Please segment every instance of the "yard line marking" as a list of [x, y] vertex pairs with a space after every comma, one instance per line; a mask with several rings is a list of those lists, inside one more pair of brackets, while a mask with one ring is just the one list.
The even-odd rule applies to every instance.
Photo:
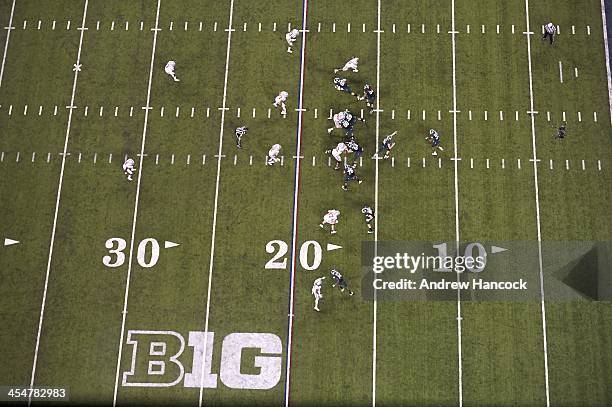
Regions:
[[20, 152], [17, 152], [16, 157], [16, 163], [18, 163], [20, 158]]
[[421, 30], [424, 35], [425, 32], [425, 24], [422, 24], [422, 30]]
[[258, 32], [261, 32], [262, 30], [262, 25], [260, 21], [258, 24]]
[[438, 121], [442, 120], [441, 119], [441, 112], [442, 111], [438, 110], [437, 115]]
[[210, 115], [210, 109], [208, 106], [206, 112], [206, 117], [208, 118]]
[[54, 116], [57, 116], [58, 112], [58, 107], [56, 104], [54, 107]]
[[42, 24], [41, 20], [38, 20], [38, 25], [37, 29], [40, 30], [41, 28], [41, 22]]
[[517, 165], [518, 169], [521, 169], [521, 159], [519, 159], [521, 158], [517, 159]]
[[485, 25], [483, 25], [485, 24], [481, 25], [481, 31], [483, 35], [485, 32]]
[[[38, 355], [46, 302], [47, 293], [51, 267], [55, 238], [63, 182], [63, 178], [66, 160], [73, 113], [75, 109], [69, 109], [63, 150], [62, 161], [58, 185], [51, 236], [49, 248], [49, 252], [46, 270], [44, 287], [38, 326], [34, 356], [33, 360], [30, 384], [30, 393], [34, 386]], [[79, 70], [74, 70], [74, 76], [73, 80], [70, 105], [74, 106]], [[82, 49], [84, 30], [80, 30], [80, 34], [79, 45], [77, 53], [76, 64], [80, 64], [81, 53]], [[82, 27], [85, 27], [85, 23], [88, 5], [88, 0], [85, 0], [82, 21]], [[30, 395], [28, 399], [28, 405], [30, 405], [32, 400]]]
[[241, 110], [241, 109], [239, 106], [237, 109], [237, 118], [240, 118]]
[[[100, 21], [97, 21], [96, 26], [96, 30], [99, 30], [100, 26]], [[55, 29], [55, 22], [54, 20], [53, 29]]]
[[580, 122], [582, 121], [581, 112], [579, 112], [581, 111], [577, 112], [578, 117], [578, 121]]
[[129, 293], [133, 257], [137, 218], [139, 205], [140, 190], [142, 178], [144, 156], [147, 132], [147, 128], [150, 110], [151, 91], [157, 41], [157, 37], [159, 32], [159, 20], [161, 0], [157, 0], [157, 5], [155, 25], [153, 32], [153, 36], [150, 67], [148, 82], [146, 105], [147, 109], [145, 109], [141, 146], [139, 161], [138, 177], [134, 205], [128, 260], [128, 268], [126, 278], [126, 285], [125, 289], [121, 328], [117, 358], [116, 373], [113, 398], [113, 406], [116, 406], [119, 383], [120, 369], [126, 321]]
[[519, 119], [519, 112], [517, 111], [515, 111], [515, 121], [518, 121]]
[[275, 32], [277, 28], [277, 24], [275, 21], [273, 24], [273, 32]]
[[336, 25], [335, 21], [332, 25], [332, 32], [335, 33], [336, 31]]
[[511, 29], [512, 34], [515, 34], [515, 26], [516, 25], [512, 24]]
[[391, 166], [394, 167], [394, 165], [395, 157], [393, 157], [395, 156], [391, 157]]
[[562, 113], [562, 120], [565, 121], [566, 121], [566, 113], [564, 110]]
[[118, 113], [118, 106], [116, 106], [114, 112], [114, 116], [117, 117]]
[[565, 160], [566, 165], [566, 169], [568, 170], [570, 169], [569, 164], [569, 160]]
[[42, 114], [43, 107], [41, 104], [39, 107], [38, 115], [41, 116]]
[[[534, 174], [535, 196], [538, 244], [539, 272], [540, 282], [541, 310], [542, 322], [543, 344], [544, 359], [545, 381], [546, 405], [550, 407], [548, 360], [546, 321], [544, 294], [543, 267], [542, 254], [542, 243], [540, 213], [538, 173], [537, 156], [535, 120], [535, 115], [531, 114], [532, 149], [534, 162], [533, 165]], [[533, 82], [531, 52], [531, 36], [527, 34], [527, 49], [529, 77], [530, 110], [535, 111], [534, 103]], [[526, 31], [530, 31], [529, 14], [529, 0], [525, 0]], [[565, 117], [562, 119], [565, 121]]]
[[554, 168], [553, 161], [551, 158], [549, 161], [549, 166], [552, 171]]
[[[601, 11], [603, 26], [604, 47], [605, 53], [605, 58], [607, 74], [608, 92], [609, 105], [610, 113], [611, 125], [612, 123], [612, 78], [611, 74], [610, 61], [609, 46], [607, 32], [607, 21], [605, 9], [605, 0], [601, 0]], [[590, 27], [587, 26], [588, 30], [588, 34], [590, 35]]]
[[113, 31], [115, 26], [115, 21], [112, 21], [110, 30]]
[[499, 117], [500, 121], [503, 121], [504, 120], [503, 111], [499, 111]]
[[175, 154], [172, 154], [171, 157], [171, 165], [174, 165], [175, 158]]
[[602, 168], [601, 164], [601, 161], [600, 160], [596, 161], [598, 162], [598, 169], [600, 172]]
[[[590, 27], [591, 26], [587, 25], [587, 35], [591, 35], [591, 32]], [[602, 12], [602, 15], [605, 15], [605, 12]], [[606, 24], [604, 21], [604, 28]], [[606, 33], [605, 35], [607, 35]]]
[[505, 169], [505, 160], [503, 157], [501, 160], [501, 165], [502, 169]]
[[411, 162], [410, 157], [408, 157], [407, 160], [407, 167], [410, 168]]
[[218, 25], [217, 21], [216, 20], [214, 23], [214, 24], [213, 28], [216, 33]]
[[466, 25], [466, 31], [469, 35], [470, 33], [470, 25], [468, 25], [470, 24]]
[[487, 121], [488, 119], [488, 111], [485, 110], [484, 113], [484, 120]]
[[575, 25], [572, 25], [572, 34], [575, 35]]
[[3, 162], [4, 161], [4, 157], [5, 153], [3, 150], [2, 153], [0, 155], [0, 162]]
[[314, 155], [312, 158], [312, 166], [315, 166], [316, 157]]
[[559, 25], [556, 26], [557, 30], [557, 34], [559, 34], [560, 36], [561, 32], [560, 27]]
[[[247, 30], [247, 24], [248, 23], [244, 22], [243, 27], [243, 31], [246, 32]], [[290, 31], [289, 29], [288, 31]]]
[[233, 165], [235, 166], [237, 163], [237, 155], [234, 155]]
[[426, 113], [424, 109], [422, 112], [422, 120], [425, 121], [426, 119]]
[[574, 69], [574, 74], [577, 79], [578, 77], [578, 69], [576, 66]]
[[585, 159], [581, 160], [582, 168], [583, 172], [585, 169], [585, 160], [583, 160]]
[[[229, 74], [229, 68], [232, 32], [235, 30], [232, 28], [234, 5], [234, 0], [230, 0], [229, 21], [227, 32], [227, 44], [225, 66], [223, 93], [219, 136], [219, 142], [217, 162], [217, 167], [214, 202], [212, 231], [210, 251], [209, 268], [206, 307], [206, 311], [204, 327], [205, 336], [204, 343], [204, 350], [208, 345], [208, 337], [210, 310], [212, 279], [213, 275], [216, 233], [216, 227], [219, 195], [219, 191], [221, 168], [221, 159], [223, 144], [223, 138], [227, 98], [227, 89]], [[201, 407], [203, 399], [204, 379], [205, 375], [202, 375], [200, 380], [199, 399], [199, 407]], [[206, 357], [203, 357], [201, 367], [203, 372]]]
[[25, 105], [24, 108], [23, 115], [27, 115], [28, 105]]
[[103, 113], [103, 109], [104, 109], [102, 105], [99, 110], [99, 116], [102, 117]]
[[500, 26], [498, 25], [496, 25], [496, 33], [499, 34], [500, 32]]
[[[79, 153], [78, 159], [78, 163], [81, 163], [82, 155], [82, 153]], [[34, 159], [34, 154], [33, 156], [33, 161]]]
[[176, 107], [175, 117], [179, 117], [179, 106]]
[[559, 71], [560, 83], [563, 83], [563, 79], [562, 62], [560, 61], [558, 61], [559, 67]]
[[[407, 33], [410, 33], [411, 31], [411, 26], [409, 22], [407, 25]], [[365, 30], [364, 31], [365, 33]]]
[[53, 20], [52, 25], [52, 30], [55, 30], [56, 26], [56, 20]]
[[[98, 152], [94, 153], [93, 161], [94, 165], [96, 164], [97, 160], [97, 153]], [[48, 160], [47, 161], [48, 163]]]
[[125, 24], [125, 29], [126, 31], [129, 30], [129, 21], [126, 21]]
[[112, 158], [113, 156], [111, 152], [109, 155], [108, 163], [111, 164], [112, 162]]
[[25, 30], [27, 26], [27, 20], [25, 20], [23, 21], [23, 25], [22, 29]]
[[88, 106], [85, 106], [84, 112], [84, 116], [87, 117], [88, 113]]
[[490, 167], [490, 160], [488, 157], [486, 160], [486, 168], [489, 169]]
[[[376, 88], [379, 93], [376, 99], [376, 145], [379, 145], [380, 133], [380, 77], [381, 43], [381, 0], [377, 0], [377, 51], [376, 74]], [[372, 407], [376, 406], [376, 385], [377, 363], [377, 291], [374, 289], [373, 316], [372, 371]], [[379, 198], [379, 159], [375, 160], [375, 204], [374, 213], [376, 214], [375, 218], [374, 233], [374, 255], [377, 256], [378, 242], [378, 224], [379, 216], [378, 212]], [[425, 26], [422, 24], [422, 32], [425, 33]], [[423, 119], [425, 119], [425, 112], [423, 109]]]
[[426, 166], [426, 159], [424, 156], [422, 159], [422, 167], [425, 168]]
[[172, 31], [173, 29], [173, 21], [170, 21], [169, 30]]
[[47, 155], [47, 159], [46, 162], [48, 163], [50, 162], [51, 154], [52, 153], [48, 153]]
[[268, 116], [267, 114], [268, 119], [271, 118], [271, 108], [268, 108]]
[[411, 112], [409, 109], [407, 112], [407, 119], [410, 120], [411, 118]]
[[[456, 252], [459, 252], [460, 231], [459, 226], [459, 192], [458, 169], [457, 120], [457, 94], [456, 71], [456, 56], [455, 11], [455, 0], [452, 0], [451, 4], [452, 16], [452, 32], [451, 36], [452, 42], [452, 64], [453, 86], [453, 127], [454, 149], [454, 176], [455, 208], [455, 226]], [[457, 291], [457, 331], [458, 353], [457, 357], [458, 367], [458, 391], [459, 407], [463, 407], [462, 371], [462, 328], [461, 323], [462, 319], [461, 312], [461, 293], [459, 289]], [[456, 277], [459, 283], [460, 277], [457, 272]], [[484, 24], [482, 27], [484, 32]]]
[[395, 118], [395, 110], [392, 110], [391, 119], [394, 120]]
[[163, 105], [160, 110], [160, 117], [164, 117], [164, 111], [165, 107]]
[[314, 108], [314, 118], [317, 119], [318, 117], [318, 109], [316, 108]]
[[468, 112], [468, 116], [470, 121], [472, 120], [472, 112], [470, 109]]
[[288, 22], [287, 31], [288, 32], [292, 31], [291, 30], [291, 22]]
[[364, 22], [362, 25], [362, 30], [365, 34], [366, 30], [366, 25]]
[[143, 31], [144, 26], [144, 22], [142, 21], [140, 21], [140, 31]]
[[547, 120], [549, 123], [551, 119], [550, 115], [550, 111], [547, 111]]
[[593, 112], [593, 116], [594, 122], [597, 122], [597, 112]]
[[[297, 160], [294, 172], [294, 188], [292, 214], [292, 229], [290, 263], [290, 277], [288, 307], [287, 340], [284, 405], [288, 407], [290, 403], [291, 353], [292, 349], [293, 329], [295, 284], [297, 243], [298, 235], [299, 203], [298, 199], [300, 184], [300, 173], [302, 160]], [[298, 91], [298, 108], [300, 109], [297, 113], [296, 146], [296, 152], [295, 156], [301, 157], [301, 146], [303, 115], [303, 98], [305, 71], [307, 32], [306, 34], [308, 5], [308, 0], [302, 0], [302, 29], [304, 32], [301, 43], [300, 60], [300, 77]]]
[[252, 166], [253, 158], [252, 154], [249, 159], [249, 165]]
[[440, 31], [440, 26], [441, 25], [437, 24], [437, 32], [439, 35]]
[[[9, 116], [13, 114], [12, 113], [13, 106], [12, 103], [9, 107], [8, 114]], [[57, 109], [57, 106], [56, 107]]]

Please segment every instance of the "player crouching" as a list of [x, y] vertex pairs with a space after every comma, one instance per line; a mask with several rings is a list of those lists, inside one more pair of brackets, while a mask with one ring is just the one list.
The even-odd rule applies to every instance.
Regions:
[[344, 182], [342, 188], [343, 190], [347, 191], [348, 189], [348, 183], [352, 181], [356, 181], [360, 184], [364, 181], [358, 177], [354, 166], [346, 164], [344, 166]]
[[127, 175], [127, 180], [129, 181], [133, 181], [132, 176], [136, 170], [134, 167], [135, 163], [133, 159], [129, 158], [124, 162], [123, 166], [123, 170], [125, 175]]
[[380, 146], [378, 152], [371, 158], [376, 159], [384, 152], [384, 156], [383, 157], [384, 159], [388, 159], [390, 157], [390, 153], [394, 146], [395, 146], [395, 141], [394, 143], [393, 138], [397, 133], [397, 131], [395, 131], [391, 134], [386, 136], [383, 140]]
[[329, 224], [331, 229], [331, 234], [335, 234], [337, 233], [336, 229], [336, 225], [338, 222], [338, 216], [340, 215], [340, 211], [334, 209], [330, 209], [324, 216], [322, 221], [319, 226], [323, 229], [325, 224]]
[[287, 100], [288, 96], [288, 92], [284, 91], [281, 91], [275, 98], [273, 105], [276, 108], [280, 106], [281, 108], [281, 115], [285, 116], [287, 113], [285, 102]]
[[440, 137], [438, 133], [438, 132], [433, 129], [430, 129], [429, 134], [429, 136], [425, 138], [430, 144], [433, 149], [432, 155], [437, 157], [437, 153], [436, 148], [440, 150], [440, 151], [444, 151], [440, 144]]
[[339, 288], [341, 292], [348, 291], [349, 296], [353, 296], [354, 294], [353, 290], [348, 289], [348, 286], [346, 281], [342, 274], [338, 271], [334, 269], [332, 269], [330, 273], [331, 273], [332, 278], [334, 279], [334, 283], [332, 284], [332, 288], [336, 286], [336, 284]]
[[344, 72], [351, 70], [353, 72], [358, 72], [358, 67], [359, 59], [358, 57], [354, 57], [347, 62], [345, 64], [342, 68], [334, 69], [334, 73], [336, 73], [340, 71], [340, 70]]
[[176, 62], [171, 60], [165, 65], [165, 73], [171, 76], [175, 82], [181, 81], [177, 78], [177, 77], [175, 73]]
[[357, 94], [353, 92], [349, 85], [347, 79], [337, 77], [333, 79], [334, 86], [337, 90], [346, 92], [352, 95], [353, 96], [357, 96]]
[[269, 165], [273, 165], [281, 160], [280, 159], [278, 157], [282, 148], [280, 144], [274, 144], [269, 151], [268, 156], [267, 164]]
[[334, 166], [335, 171], [340, 169], [340, 165], [342, 162], [342, 155], [349, 152], [350, 151], [348, 147], [345, 143], [342, 142], [337, 145], [334, 149], [325, 151], [326, 154], [331, 154], [332, 156], [336, 161], [335, 168]]

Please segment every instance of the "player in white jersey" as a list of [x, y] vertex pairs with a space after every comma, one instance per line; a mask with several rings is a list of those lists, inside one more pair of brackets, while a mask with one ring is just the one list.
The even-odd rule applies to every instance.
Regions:
[[282, 148], [280, 144], [274, 144], [269, 151], [267, 164], [269, 165], [273, 165], [281, 160], [277, 157], [280, 153], [281, 149]]
[[164, 69], [166, 74], [170, 75], [173, 79], [176, 82], [180, 81], [177, 77], [175, 73], [176, 62], [171, 60], [172, 61], [168, 61]]
[[336, 163], [334, 169], [337, 170], [340, 168], [340, 164], [342, 163], [342, 155], [347, 153], [351, 151], [350, 150], [346, 144], [342, 142], [337, 145], [334, 149], [324, 151], [328, 154], [331, 154], [332, 156], [336, 161]]
[[359, 59], [358, 57], [354, 57], [348, 61], [342, 68], [334, 69], [334, 73], [336, 73], [340, 71], [340, 70], [345, 72], [349, 70], [351, 70], [354, 72], [358, 72], [358, 67]]
[[544, 40], [548, 37], [551, 45], [553, 44], [555, 35], [556, 33], [556, 27], [551, 21], [544, 26], [544, 33], [542, 39], [543, 40]]
[[336, 225], [338, 222], [338, 216], [340, 215], [340, 211], [334, 209], [330, 209], [324, 216], [322, 221], [319, 226], [323, 229], [325, 224], [329, 224], [331, 229], [331, 234], [335, 234], [337, 233], [336, 229]]
[[294, 43], [299, 35], [299, 30], [297, 29], [293, 29], [285, 35], [288, 46], [287, 52], [289, 53], [293, 53], [292, 48]]
[[323, 281], [326, 277], [322, 277], [315, 279], [315, 280], [311, 291], [315, 299], [314, 308], [317, 311], [321, 311], [318, 307], [319, 300], [323, 297], [321, 292], [321, 288]]
[[343, 128], [343, 123], [346, 119], [346, 115], [347, 111], [342, 111], [338, 113], [333, 115], [333, 117], [334, 127], [328, 128], [327, 130], [328, 134], [331, 134], [334, 129], [337, 128], [338, 129]]
[[127, 180], [129, 181], [133, 181], [132, 176], [136, 170], [134, 167], [135, 163], [133, 159], [129, 158], [124, 162], [123, 166], [123, 170], [125, 175], [127, 175]]
[[281, 107], [281, 114], [285, 116], [287, 112], [285, 102], [287, 100], [288, 96], [288, 92], [284, 91], [281, 91], [275, 98], [274, 104], [273, 102], [274, 107]]

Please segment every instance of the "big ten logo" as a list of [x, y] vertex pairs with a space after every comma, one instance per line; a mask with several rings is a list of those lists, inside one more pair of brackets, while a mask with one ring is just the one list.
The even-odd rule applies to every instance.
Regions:
[[[187, 344], [184, 337], [176, 331], [129, 330], [127, 337], [127, 343], [132, 349], [130, 370], [123, 373], [122, 385], [136, 387], [171, 387], [183, 382], [184, 387], [200, 388], [217, 388], [219, 378], [226, 387], [237, 389], [257, 389], [262, 390], [274, 388], [280, 382], [282, 363], [282, 341], [277, 335], [269, 333], [233, 333], [226, 336], [222, 341], [219, 374], [213, 373], [213, 352], [215, 337], [214, 332], [203, 332], [195, 331], [189, 332]], [[185, 360], [191, 357], [190, 367]]]

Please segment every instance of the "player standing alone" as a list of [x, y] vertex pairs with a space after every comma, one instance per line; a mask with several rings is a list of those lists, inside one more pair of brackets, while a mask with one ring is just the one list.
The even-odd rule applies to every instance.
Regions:
[[293, 45], [297, 38], [299, 34], [299, 30], [295, 29], [292, 30], [286, 34], [286, 40], [288, 44], [287, 52], [292, 54], [293, 50], [292, 52]]
[[318, 312], [321, 310], [318, 307], [319, 300], [323, 297], [321, 291], [322, 282], [327, 277], [320, 277], [315, 280], [311, 291], [315, 299], [314, 309]]
[[373, 209], [369, 206], [365, 204], [361, 211], [364, 214], [365, 218], [365, 222], [368, 228], [368, 233], [370, 234], [374, 232], [372, 222], [373, 224], [374, 217], [374, 213]]
[[335, 234], [337, 233], [336, 229], [336, 225], [338, 222], [338, 216], [340, 215], [340, 211], [333, 209], [331, 209], [324, 215], [323, 220], [319, 225], [323, 229], [325, 224], [329, 224], [331, 229], [331, 234]]
[[552, 45], [554, 41], [554, 37], [556, 33], [556, 27], [551, 21], [544, 26], [544, 33], [542, 39], [543, 40], [545, 40], [548, 36], [551, 45]]
[[248, 128], [245, 126], [240, 126], [235, 129], [235, 133], [236, 141], [237, 148], [241, 149], [242, 148], [241, 143], [242, 137], [247, 134]]

